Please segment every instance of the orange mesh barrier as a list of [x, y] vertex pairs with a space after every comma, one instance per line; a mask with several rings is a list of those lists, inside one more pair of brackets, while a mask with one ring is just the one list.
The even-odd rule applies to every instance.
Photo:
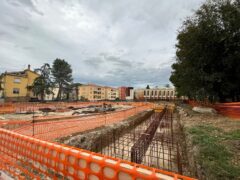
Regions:
[[[90, 116], [80, 117], [73, 119], [68, 119], [56, 121], [38, 122], [34, 123], [34, 126], [32, 122], [33, 121], [28, 121], [22, 122], [20, 126], [16, 128], [15, 127], [14, 131], [24, 135], [33, 136], [40, 139], [50, 141], [52, 141], [57, 138], [73, 134], [73, 133], [85, 131], [91, 129], [105, 125], [106, 125], [118, 122], [123, 120], [130, 116], [134, 115], [142, 111], [150, 109], [152, 107], [151, 103], [146, 105], [137, 107], [125, 110], [102, 115]], [[8, 129], [14, 129], [12, 128], [5, 128]], [[7, 125], [11, 126], [11, 123]]]
[[240, 120], [240, 103], [238, 102], [236, 103], [227, 103], [215, 104], [214, 107], [220, 114], [227, 116], [231, 118], [238, 119]]
[[95, 102], [56, 102], [40, 103], [28, 102], [10, 103], [0, 103], [0, 114], [11, 113], [17, 113], [30, 111], [29, 112], [40, 110], [38, 109], [43, 108], [48, 108], [60, 110], [60, 111], [69, 107], [85, 107], [91, 105], [102, 105], [103, 103], [110, 104], [118, 104], [136, 106], [134, 107], [145, 105], [143, 104], [147, 104], [143, 102], [118, 102], [102, 101], [99, 101]]
[[215, 109], [218, 113], [223, 115], [234, 119], [239, 119], [240, 121], [240, 102], [224, 103], [211, 104], [208, 102], [209, 103], [204, 102], [200, 102], [189, 100], [188, 103], [189, 104], [193, 107], [196, 106], [202, 106], [211, 107]]
[[[22, 121], [16, 120], [12, 120], [0, 121], [0, 127], [11, 130], [26, 135], [33, 136], [33, 135], [37, 138], [50, 141], [63, 136], [69, 135], [76, 132], [79, 132], [91, 129], [104, 125], [115, 123], [119, 121], [123, 120], [130, 116], [134, 115], [142, 111], [152, 108], [154, 104], [148, 103], [125, 103], [127, 102], [121, 103], [126, 105], [137, 106], [136, 107], [122, 111], [118, 111], [100, 115], [94, 116], [95, 115], [87, 116], [73, 116], [71, 117], [65, 116], [64, 120], [60, 115], [58, 118], [62, 118], [57, 121], [53, 121], [50, 117], [39, 118], [34, 117], [34, 126], [32, 120]], [[47, 118], [50, 118], [51, 121], [46, 121], [42, 122], [39, 120], [47, 120]]]
[[111, 180], [134, 180], [138, 179], [155, 180], [180, 180], [178, 179], [187, 180], [192, 180], [194, 179], [170, 172], [148, 167], [122, 160], [110, 157], [84, 150], [61, 145], [44, 141], [23, 135], [0, 128], [0, 170], [9, 176], [19, 179], [63, 179], [63, 177], [71, 180], [74, 179], [83, 179], [98, 180], [102, 179]]
[[14, 111], [14, 105], [13, 107], [12, 103], [0, 103], [0, 114], [11, 113], [15, 112]]
[[209, 103], [211, 102], [205, 101], [201, 101], [187, 100], [187, 103], [193, 107], [196, 106], [200, 106], [213, 107], [213, 104]]

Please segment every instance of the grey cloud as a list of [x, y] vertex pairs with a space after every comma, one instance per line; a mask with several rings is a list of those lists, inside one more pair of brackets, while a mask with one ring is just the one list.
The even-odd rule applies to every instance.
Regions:
[[169, 83], [169, 78], [171, 71], [171, 65], [174, 61], [175, 53], [176, 33], [184, 18], [192, 14], [192, 9], [196, 9], [203, 0], [170, 0], [166, 1], [152, 0], [124, 0], [118, 1], [106, 0], [102, 1], [96, 0], [67, 0], [57, 1], [53, 0], [47, 1], [15, 0], [1, 0], [0, 5], [0, 55], [1, 71], [10, 70], [19, 70], [26, 67], [27, 64], [31, 64], [34, 69], [45, 63], [52, 63], [57, 57], [65, 59], [72, 65], [74, 78], [76, 82], [88, 83], [89, 82], [115, 86], [126, 85], [134, 85], [139, 86], [147, 84], [157, 85]]
[[89, 66], [93, 68], [99, 68], [101, 64], [102, 62], [103, 64], [103, 60], [97, 57], [94, 57], [84, 60], [84, 63]]
[[44, 15], [43, 12], [39, 11], [36, 7], [32, 1], [33, 0], [8, 0], [9, 4], [10, 4], [17, 7], [26, 7], [30, 9], [32, 11], [40, 15]]
[[30, 50], [34, 50], [34, 47], [28, 46], [24, 47], [23, 48], [23, 49]]
[[17, 24], [10, 23], [6, 25], [14, 28], [14, 29], [20, 31], [21, 32], [26, 31], [30, 28], [25, 25]]
[[123, 60], [119, 57], [111, 56], [107, 56], [105, 59], [105, 61], [112, 63], [117, 66], [124, 67], [131, 67], [132, 65], [133, 64], [129, 61], [125, 60]]
[[121, 65], [111, 69], [103, 76], [97, 76], [91, 75], [90, 77], [87, 75], [81, 74], [81, 79], [86, 83], [90, 81], [95, 83], [102, 84], [118, 86], [121, 85], [129, 86], [133, 84], [136, 86], [145, 86], [146, 84], [155, 85], [163, 85], [170, 82], [167, 82], [171, 72], [171, 68], [170, 66], [146, 68], [143, 63], [135, 63], [134, 65], [133, 63], [131, 68], [123, 68]]

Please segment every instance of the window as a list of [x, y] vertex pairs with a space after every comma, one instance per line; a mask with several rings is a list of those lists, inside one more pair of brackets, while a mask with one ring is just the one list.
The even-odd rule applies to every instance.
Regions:
[[165, 96], [165, 91], [163, 91], [163, 96]]
[[155, 91], [155, 96], [157, 96], [157, 91]]
[[20, 89], [18, 88], [13, 88], [13, 94], [19, 94], [20, 93]]
[[144, 91], [144, 97], [146, 95], [146, 91]]
[[161, 91], [159, 91], [159, 96], [161, 96]]
[[21, 79], [19, 78], [14, 78], [14, 83], [20, 83], [21, 81]]

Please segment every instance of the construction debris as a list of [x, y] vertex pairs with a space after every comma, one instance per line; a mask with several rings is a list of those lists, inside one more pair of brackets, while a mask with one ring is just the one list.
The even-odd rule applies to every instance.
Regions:
[[192, 110], [199, 113], [206, 114], [206, 113], [209, 114], [217, 114], [217, 111], [215, 109], [207, 107], [201, 107], [197, 106], [199, 107], [193, 107]]

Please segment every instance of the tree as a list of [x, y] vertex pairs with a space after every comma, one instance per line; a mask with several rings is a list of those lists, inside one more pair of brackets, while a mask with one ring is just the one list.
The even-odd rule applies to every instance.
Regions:
[[171, 86], [169, 84], [165, 84], [165, 87], [168, 88]]
[[233, 101], [240, 101], [240, 19], [240, 2], [237, 0], [211, 0], [201, 6], [199, 10], [197, 10], [193, 16], [184, 21], [182, 28], [181, 28], [177, 37], [176, 52], [176, 62], [172, 66], [173, 71], [170, 80], [174, 85], [179, 95], [187, 96], [190, 98], [203, 100], [207, 99], [211, 101], [225, 101], [230, 99]]
[[41, 99], [43, 102], [45, 94], [50, 94], [54, 92], [52, 92], [53, 84], [51, 80], [51, 68], [49, 64], [46, 63], [39, 69], [34, 70], [40, 74], [40, 76], [36, 78], [33, 84], [32, 89], [35, 95], [39, 96], [39, 94]]
[[66, 86], [63, 90], [63, 94], [67, 95], [66, 96], [66, 98], [68, 101], [71, 97], [72, 100], [78, 100], [78, 94], [79, 96], [78, 87], [82, 84], [78, 83], [73, 83], [71, 84]]
[[68, 92], [69, 88], [69, 87], [71, 84], [73, 79], [72, 78], [72, 72], [71, 65], [63, 59], [59, 59], [57, 58], [53, 63], [52, 70], [52, 74], [54, 78], [54, 82], [59, 88], [58, 94], [57, 96], [57, 100], [61, 100], [62, 98], [62, 94]]
[[150, 86], [148, 85], [147, 84], [146, 89], [150, 89]]

